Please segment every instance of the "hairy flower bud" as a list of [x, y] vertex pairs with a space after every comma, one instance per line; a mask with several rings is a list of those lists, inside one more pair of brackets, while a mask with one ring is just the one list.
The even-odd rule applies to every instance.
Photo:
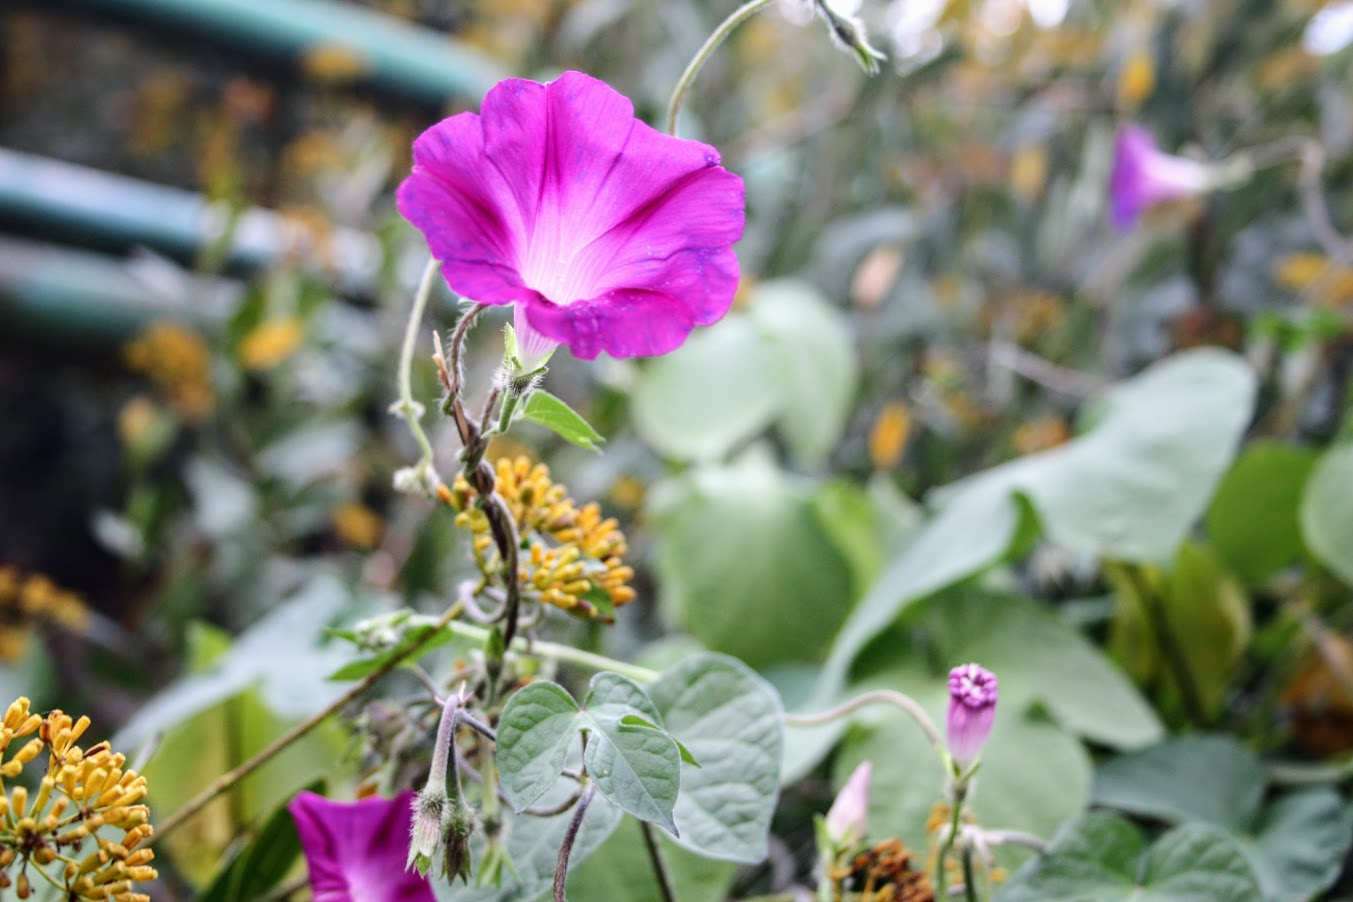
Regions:
[[459, 797], [447, 805], [443, 813], [441, 828], [441, 836], [443, 843], [443, 876], [450, 882], [458, 877], [468, 883], [471, 867], [469, 840], [475, 826], [475, 811]]
[[410, 845], [405, 870], [416, 869], [420, 875], [427, 876], [442, 838], [444, 818], [446, 814], [447, 800], [444, 790], [436, 786], [430, 786], [419, 793], [412, 804], [413, 812]]

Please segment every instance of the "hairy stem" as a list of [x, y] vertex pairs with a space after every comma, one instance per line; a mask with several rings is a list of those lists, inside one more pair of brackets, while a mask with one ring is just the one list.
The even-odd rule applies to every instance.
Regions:
[[773, 0], [748, 0], [720, 24], [696, 53], [680, 77], [669, 102], [666, 121], [666, 131], [675, 136], [677, 120], [685, 95], [704, 64], [714, 51], [740, 24], [753, 16], [764, 7], [770, 4]]
[[845, 716], [871, 703], [887, 703], [899, 708], [911, 717], [937, 751], [945, 754], [946, 744], [942, 735], [923, 708], [911, 697], [893, 690], [873, 690], [864, 693], [830, 710], [813, 714], [786, 714], [783, 719], [788, 726], [807, 727], [821, 725]]
[[452, 623], [460, 612], [462, 606], [458, 603], [448, 608], [434, 628], [394, 654], [378, 668], [329, 705], [289, 731], [242, 764], [216, 779], [205, 789], [158, 825], [156, 833], [149, 839], [149, 843], [157, 842], [180, 826], [204, 808], [217, 797], [290, 746], [397, 668], [404, 661], [425, 648], [442, 629]]
[[590, 783], [584, 788], [575, 808], [558, 855], [553, 884], [553, 902], [566, 902], [565, 888], [567, 875], [568, 860], [580, 829], [587, 809], [595, 792], [595, 785]]
[[434, 258], [429, 260], [422, 276], [406, 326], [398, 366], [398, 381], [399, 399], [394, 409], [407, 421], [410, 430], [419, 446], [421, 454], [417, 467], [418, 471], [429, 471], [433, 466], [433, 448], [419, 421], [420, 406], [413, 400], [411, 382], [412, 363], [418, 334], [431, 293], [439, 271], [438, 261]]
[[666, 866], [652, 825], [642, 820], [640, 826], [645, 845], [662, 898], [666, 902], [677, 902], [677, 895], [668, 870]]
[[[565, 662], [600, 671], [610, 671], [618, 673], [640, 683], [650, 683], [656, 680], [660, 674], [653, 670], [562, 644], [543, 641], [528, 642], [520, 637], [515, 639], [511, 647], [515, 651], [537, 657]], [[489, 629], [457, 621], [447, 624], [447, 628], [457, 635], [482, 642], [488, 638]]]

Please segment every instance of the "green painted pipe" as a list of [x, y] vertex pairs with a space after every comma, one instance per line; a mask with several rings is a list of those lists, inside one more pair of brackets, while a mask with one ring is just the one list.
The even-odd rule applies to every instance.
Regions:
[[[119, 253], [140, 245], [185, 262], [193, 261], [202, 249], [217, 239], [225, 225], [226, 212], [195, 193], [50, 159], [0, 148], [0, 223], [10, 230]], [[320, 270], [334, 269], [340, 289], [358, 291], [369, 287], [379, 264], [380, 248], [374, 236], [349, 229], [335, 229], [330, 237], [333, 261], [322, 260], [317, 249], [307, 247], [304, 234], [272, 211], [253, 207], [239, 215], [225, 263], [237, 269], [260, 269], [285, 256], [298, 256]]]
[[503, 76], [498, 65], [481, 53], [438, 32], [367, 9], [330, 0], [49, 0], [47, 8], [63, 5], [106, 12], [120, 21], [136, 20], [180, 29], [247, 48], [250, 52], [301, 60], [316, 52], [335, 51], [347, 56], [361, 80], [400, 96], [439, 106], [457, 97], [478, 99]]
[[148, 258], [119, 260], [104, 255], [7, 238], [0, 238], [0, 342], [26, 338], [59, 339], [64, 342], [103, 344], [124, 342], [152, 319], [166, 318], [203, 323], [222, 317], [237, 305], [244, 289], [238, 282], [189, 276], [168, 263]]

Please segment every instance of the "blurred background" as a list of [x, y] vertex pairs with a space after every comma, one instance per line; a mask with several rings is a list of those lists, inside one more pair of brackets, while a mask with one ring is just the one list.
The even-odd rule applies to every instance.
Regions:
[[[1353, 253], [1336, 229], [1353, 227], [1353, 4], [1297, 0], [864, 0], [857, 11], [888, 60], [872, 79], [793, 3], [771, 4], [713, 56], [688, 97], [680, 132], [714, 144], [748, 186], [748, 229], [738, 248], [745, 280], [730, 318], [663, 361], [552, 361], [548, 387], [588, 416], [609, 441], [598, 457], [526, 424], [490, 454], [541, 457], [578, 500], [595, 499], [627, 529], [639, 596], [613, 628], [564, 623], [570, 639], [625, 657], [673, 655], [672, 641], [693, 641], [740, 656], [791, 691], [806, 683], [849, 609], [917, 519], [916, 498], [978, 470], [1067, 443], [1085, 398], [1176, 350], [1209, 344], [1246, 352], [1263, 383], [1253, 434], [1300, 446], [1323, 445], [1348, 428]], [[474, 108], [498, 78], [586, 70], [633, 99], [639, 117], [658, 125], [679, 72], [733, 4], [706, 0], [7, 0], [0, 15], [0, 695], [91, 714], [97, 732], [142, 740], [170, 728], [151, 802], [167, 809], [339, 691], [323, 680], [345, 657], [320, 639], [321, 627], [404, 604], [438, 612], [469, 565], [451, 518], [391, 489], [391, 474], [418, 456], [403, 424], [391, 416], [399, 335], [427, 249], [392, 205], [414, 135], [446, 114]], [[1109, 225], [1107, 188], [1116, 128], [1131, 121], [1148, 127], [1164, 149], [1214, 161], [1296, 135], [1311, 137], [1320, 161], [1276, 165], [1237, 188], [1156, 211], [1127, 232]], [[1210, 713], [1211, 725], [1317, 756], [1353, 749], [1353, 696], [1322, 690], [1318, 722], [1272, 732], [1277, 710], [1301, 711], [1303, 683], [1322, 678], [1296, 645], [1254, 650], [1221, 679], [1247, 702]], [[1113, 590], [1097, 563], [1039, 545], [1016, 568], [1020, 587], [1098, 641], [1110, 627]], [[339, 726], [249, 782], [183, 843], [218, 855], [236, 831], [304, 782], [316, 754], [339, 761], [349, 738]], [[501, 352], [499, 312], [473, 334], [469, 384], [483, 391]], [[1347, 590], [1339, 590], [1326, 638], [1353, 662]], [[214, 665], [230, 677], [146, 708], [162, 689]], [[425, 328], [414, 392], [431, 406], [438, 393]], [[215, 856], [182, 858], [176, 892], [209, 878]], [[443, 474], [454, 468], [455, 432], [432, 422]], [[426, 329], [451, 327], [457, 302], [442, 292]], [[802, 791], [814, 805], [831, 796], [822, 780]], [[257, 664], [282, 653], [287, 670]]]

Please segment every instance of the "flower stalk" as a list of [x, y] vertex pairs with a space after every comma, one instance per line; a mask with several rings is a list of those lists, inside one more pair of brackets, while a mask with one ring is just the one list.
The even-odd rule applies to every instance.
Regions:
[[705, 63], [712, 54], [735, 29], [774, 0], [748, 0], [724, 20], [706, 40], [696, 53], [679, 78], [668, 105], [666, 119], [666, 133], [676, 136], [677, 131], [677, 119], [686, 94]]

